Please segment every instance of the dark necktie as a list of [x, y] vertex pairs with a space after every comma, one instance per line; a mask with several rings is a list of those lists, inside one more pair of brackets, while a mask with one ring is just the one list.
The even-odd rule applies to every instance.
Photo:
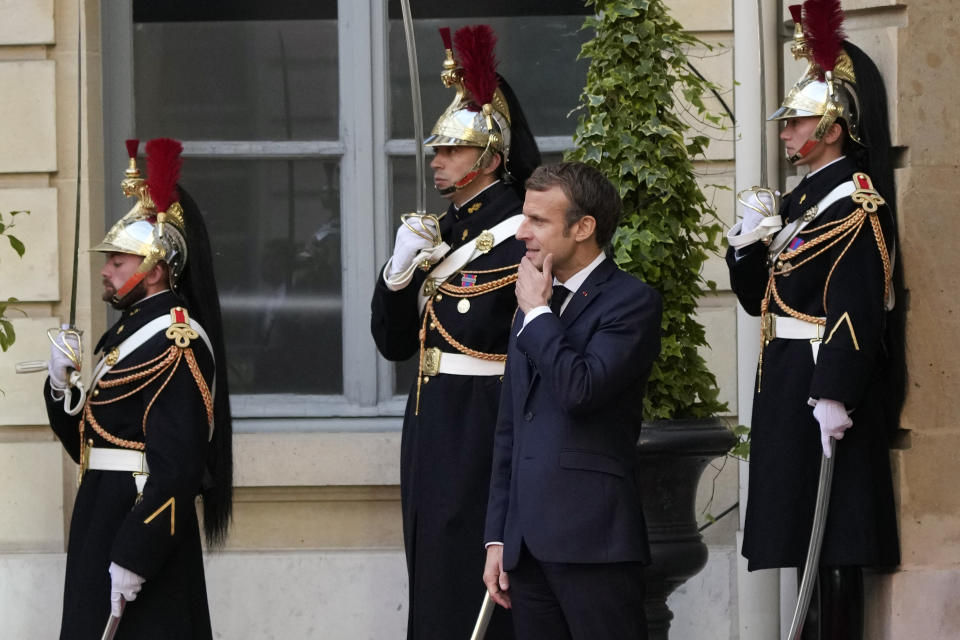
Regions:
[[555, 284], [553, 288], [552, 296], [550, 302], [550, 308], [553, 313], [558, 316], [560, 315], [561, 308], [568, 295], [569, 291], [563, 284]]

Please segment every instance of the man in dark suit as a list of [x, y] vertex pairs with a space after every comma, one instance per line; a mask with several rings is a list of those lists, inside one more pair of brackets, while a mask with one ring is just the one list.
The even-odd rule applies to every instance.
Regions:
[[597, 170], [576, 162], [539, 167], [528, 180], [522, 222], [515, 236], [527, 245], [515, 291], [519, 307], [511, 332], [504, 386], [498, 418], [486, 527], [487, 561], [483, 579], [493, 600], [512, 611], [518, 639], [560, 639], [647, 638], [644, 610], [643, 565], [649, 562], [649, 549], [638, 484], [636, 445], [640, 431], [644, 387], [660, 348], [661, 301], [657, 291], [620, 270], [604, 253], [616, 228], [622, 204], [614, 186]]

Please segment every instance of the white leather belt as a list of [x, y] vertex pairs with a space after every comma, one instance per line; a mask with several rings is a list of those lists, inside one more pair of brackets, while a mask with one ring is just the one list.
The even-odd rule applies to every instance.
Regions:
[[761, 321], [764, 339], [769, 340], [776, 338], [789, 339], [821, 340], [823, 336], [823, 325], [790, 317], [779, 316], [769, 313], [764, 315]]
[[93, 470], [135, 472], [150, 473], [144, 452], [128, 449], [89, 447], [86, 452], [89, 456], [86, 469]]
[[480, 359], [466, 354], [443, 352], [439, 348], [434, 347], [424, 350], [422, 368], [423, 375], [431, 376], [439, 374], [485, 376], [503, 375], [505, 370], [505, 362]]

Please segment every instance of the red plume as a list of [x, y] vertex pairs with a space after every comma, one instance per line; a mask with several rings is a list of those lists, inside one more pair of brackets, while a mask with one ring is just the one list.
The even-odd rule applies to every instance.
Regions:
[[439, 30], [443, 43], [445, 50], [452, 50], [453, 48], [450, 29], [449, 27], [440, 27]]
[[138, 153], [139, 143], [139, 139], [126, 139], [125, 143], [129, 158], [136, 158]]
[[479, 111], [482, 105], [492, 102], [494, 93], [498, 86], [498, 79], [496, 73], [497, 62], [494, 52], [497, 37], [488, 25], [466, 26], [456, 31], [454, 38], [458, 58], [464, 72], [464, 85], [471, 94], [476, 105], [469, 108]]
[[813, 55], [814, 61], [824, 72], [833, 70], [842, 48], [842, 42], [846, 36], [843, 30], [844, 13], [841, 8], [839, 0], [806, 0], [803, 4], [804, 19], [803, 24], [805, 38]]
[[148, 184], [149, 192], [158, 212], [164, 212], [178, 197], [176, 190], [176, 185], [179, 179], [181, 166], [183, 161], [180, 155], [183, 148], [181, 142], [168, 138], [159, 138], [148, 141], [146, 145]]
[[802, 5], [800, 4], [789, 5], [788, 8], [795, 24], [802, 24]]

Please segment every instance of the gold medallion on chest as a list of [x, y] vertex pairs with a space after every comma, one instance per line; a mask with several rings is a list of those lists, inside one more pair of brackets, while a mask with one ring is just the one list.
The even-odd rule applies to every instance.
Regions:
[[493, 247], [495, 243], [494, 235], [489, 231], [485, 230], [476, 238], [475, 245], [477, 250], [484, 254], [490, 251]]

